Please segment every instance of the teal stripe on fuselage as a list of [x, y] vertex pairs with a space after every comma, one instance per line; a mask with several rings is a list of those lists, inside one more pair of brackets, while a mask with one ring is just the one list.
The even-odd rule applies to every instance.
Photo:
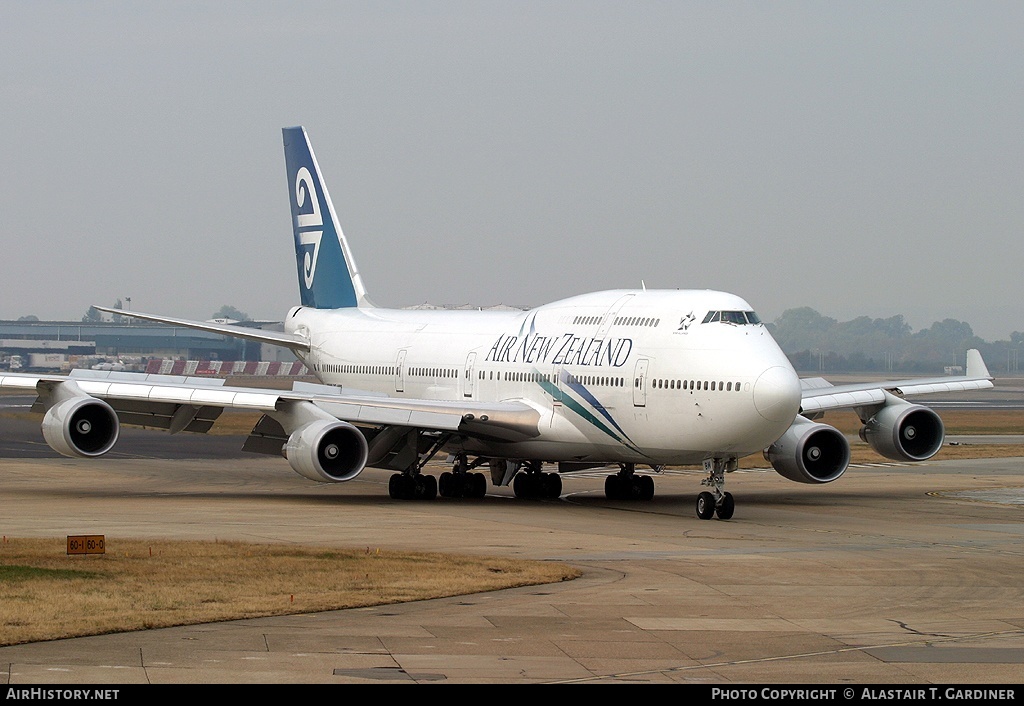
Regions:
[[617, 442], [624, 445], [638, 453], [643, 453], [628, 437], [625, 433], [590, 393], [578, 383], [572, 387], [578, 391], [583, 390], [585, 397], [621, 432], [621, 436], [607, 426], [602, 421], [573, 398], [565, 395], [560, 395], [557, 386], [549, 381], [545, 375], [541, 374], [538, 377], [540, 387], [555, 399], [560, 401], [593, 426], [601, 431]]

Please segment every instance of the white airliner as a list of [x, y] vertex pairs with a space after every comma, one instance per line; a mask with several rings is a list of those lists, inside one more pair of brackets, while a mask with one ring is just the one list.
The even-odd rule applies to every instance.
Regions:
[[[369, 467], [394, 470], [388, 487], [392, 498], [477, 497], [486, 494], [486, 476], [473, 470], [488, 465], [493, 485], [512, 485], [516, 497], [559, 497], [562, 472], [611, 466], [604, 490], [610, 499], [651, 499], [655, 491], [651, 475], [635, 473], [638, 466], [660, 471], [665, 465], [702, 464], [708, 476], [695, 504], [698, 517], [730, 519], [736, 505], [724, 482], [741, 457], [762, 452], [778, 473], [792, 481], [822, 485], [840, 478], [850, 463], [850, 447], [843, 433], [816, 420], [829, 410], [851, 408], [863, 422], [862, 438], [884, 457], [918, 462], [932, 457], [943, 445], [944, 425], [933, 410], [904, 401], [913, 395], [989, 388], [992, 380], [978, 351], [968, 352], [966, 376], [834, 386], [821, 379], [801, 380], [749, 303], [730, 293], [701, 290], [616, 290], [585, 294], [523, 311], [406, 310], [377, 308], [369, 299], [303, 127], [283, 129], [301, 305], [289, 310], [281, 333], [213, 322], [202, 322], [117, 310], [119, 314], [290, 347], [322, 384], [295, 384], [292, 391], [227, 387], [219, 380], [100, 371], [75, 371], [69, 376], [15, 374], [0, 376], [0, 390], [36, 391], [44, 438], [53, 449], [68, 456], [97, 457], [114, 447], [121, 423], [205, 433], [225, 407], [264, 412], [242, 448], [250, 452], [283, 454], [294, 471], [314, 481], [343, 483]], [[420, 471], [441, 451], [454, 465], [437, 479]]]

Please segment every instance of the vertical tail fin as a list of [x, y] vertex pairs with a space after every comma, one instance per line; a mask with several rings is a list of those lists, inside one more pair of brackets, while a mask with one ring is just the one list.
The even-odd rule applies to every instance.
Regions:
[[300, 126], [283, 128], [283, 135], [301, 304], [313, 308], [328, 309], [371, 305], [366, 297], [366, 292], [340, 225], [304, 128]]

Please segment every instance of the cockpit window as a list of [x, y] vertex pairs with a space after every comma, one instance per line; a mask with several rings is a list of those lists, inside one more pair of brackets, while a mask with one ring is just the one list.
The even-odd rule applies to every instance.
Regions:
[[737, 325], [757, 325], [762, 323], [760, 319], [754, 311], [709, 311], [701, 323], [705, 323], [722, 322]]

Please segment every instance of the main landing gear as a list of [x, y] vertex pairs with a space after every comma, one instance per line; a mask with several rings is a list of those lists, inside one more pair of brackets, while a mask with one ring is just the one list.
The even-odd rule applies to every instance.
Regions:
[[443, 472], [439, 479], [419, 472], [421, 466], [412, 468], [405, 472], [392, 475], [389, 481], [389, 494], [392, 499], [433, 499], [439, 496], [449, 498], [482, 498], [486, 494], [487, 486], [486, 476], [481, 473], [473, 473], [469, 472], [475, 465], [470, 464], [464, 454], [456, 456], [452, 472]]
[[517, 498], [530, 499], [556, 499], [561, 495], [562, 487], [561, 477], [556, 473], [543, 473], [541, 462], [532, 461], [525, 464], [523, 469], [516, 473], [512, 485], [514, 494]]
[[434, 439], [424, 453], [418, 455], [418, 459], [403, 471], [392, 475], [389, 480], [389, 494], [392, 499], [411, 500], [431, 500], [437, 497], [438, 491], [438, 481], [434, 476], [425, 474], [421, 472], [426, 465], [443, 446], [448, 441], [449, 435], [441, 435]]
[[487, 487], [486, 476], [481, 473], [469, 473], [470, 469], [476, 466], [469, 464], [466, 454], [458, 454], [455, 458], [452, 472], [442, 472], [439, 482], [439, 489], [441, 497], [454, 498], [482, 498], [486, 493]]
[[605, 495], [608, 500], [651, 500], [654, 496], [654, 484], [652, 476], [642, 475], [635, 475], [635, 463], [621, 463], [619, 473], [605, 477]]
[[434, 476], [421, 474], [409, 475], [402, 473], [396, 473], [389, 478], [389, 494], [392, 499], [423, 499], [430, 500], [436, 497], [438, 489], [437, 480]]
[[703, 520], [711, 519], [716, 514], [720, 520], [727, 520], [733, 517], [735, 506], [735, 502], [732, 494], [724, 491], [724, 473], [736, 470], [738, 463], [736, 458], [715, 458], [704, 460], [704, 469], [709, 474], [707, 478], [701, 481], [702, 485], [712, 488], [712, 492], [704, 491], [698, 495], [696, 503], [696, 511], [697, 517]]

